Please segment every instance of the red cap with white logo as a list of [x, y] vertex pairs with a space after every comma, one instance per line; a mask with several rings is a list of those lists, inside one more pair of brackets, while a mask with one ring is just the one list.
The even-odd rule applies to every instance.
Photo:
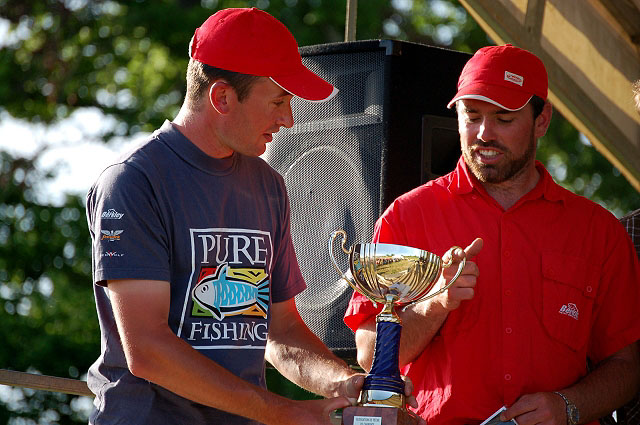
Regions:
[[510, 44], [500, 46], [490, 46], [479, 49], [465, 65], [458, 80], [458, 92], [446, 107], [451, 108], [458, 99], [474, 99], [488, 102], [510, 111], [515, 111], [524, 107], [534, 95], [546, 100], [548, 95], [548, 76], [544, 65], [538, 57], [531, 53]]

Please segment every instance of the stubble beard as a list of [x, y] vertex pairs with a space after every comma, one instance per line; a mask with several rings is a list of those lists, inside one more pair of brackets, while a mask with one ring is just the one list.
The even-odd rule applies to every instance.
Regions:
[[[472, 146], [468, 146], [463, 152], [463, 157], [467, 166], [475, 177], [481, 182], [493, 184], [505, 182], [518, 176], [535, 157], [536, 151], [536, 140], [532, 131], [530, 133], [528, 146], [525, 152], [519, 157], [515, 158], [511, 158], [511, 152], [500, 145], [501, 148], [507, 158], [507, 162], [501, 165], [488, 165], [474, 160], [472, 150], [473, 145], [490, 146], [490, 144], [476, 141]], [[499, 144], [493, 143], [497, 148]]]

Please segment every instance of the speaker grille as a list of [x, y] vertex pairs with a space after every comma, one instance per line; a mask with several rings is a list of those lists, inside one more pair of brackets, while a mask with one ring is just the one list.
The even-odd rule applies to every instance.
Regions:
[[[341, 281], [329, 258], [328, 239], [332, 232], [340, 228], [346, 231], [349, 239], [347, 243], [366, 242], [371, 239], [374, 224], [380, 213], [380, 172], [383, 138], [383, 71], [384, 51], [378, 51], [353, 54], [330, 54], [303, 58], [304, 64], [340, 89], [340, 93], [329, 102], [315, 104], [293, 99], [292, 103], [295, 125], [276, 134], [265, 155], [265, 159], [283, 175], [290, 198], [292, 223], [291, 231], [296, 252], [308, 289], [295, 298], [301, 315], [310, 329], [332, 349], [347, 357], [355, 354], [353, 333], [341, 321], [351, 294], [351, 288]], [[347, 269], [347, 255], [336, 249], [335, 255], [343, 271]]]
[[[294, 97], [292, 104], [295, 126], [279, 131], [269, 145], [263, 158], [284, 176], [291, 203], [291, 232], [297, 255], [308, 289], [295, 298], [301, 316], [310, 328], [328, 347], [348, 361], [356, 359], [354, 334], [344, 325], [342, 318], [352, 291], [340, 278], [329, 259], [328, 240], [333, 230], [344, 229], [348, 236], [347, 245], [371, 241], [375, 221], [394, 198], [416, 186], [454, 168], [460, 152], [454, 111], [446, 109], [446, 104], [456, 89], [457, 77], [470, 55], [430, 46], [392, 40], [370, 40], [302, 47], [301, 53], [304, 64], [337, 87], [341, 92], [327, 103], [309, 103]], [[341, 270], [347, 270], [347, 257], [337, 246], [336, 255]]]

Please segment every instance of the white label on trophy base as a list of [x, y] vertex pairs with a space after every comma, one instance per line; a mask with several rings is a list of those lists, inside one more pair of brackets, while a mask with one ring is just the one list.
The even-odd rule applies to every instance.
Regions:
[[381, 425], [382, 423], [382, 418], [380, 417], [370, 417], [358, 416], [354, 416], [353, 421], [353, 425]]

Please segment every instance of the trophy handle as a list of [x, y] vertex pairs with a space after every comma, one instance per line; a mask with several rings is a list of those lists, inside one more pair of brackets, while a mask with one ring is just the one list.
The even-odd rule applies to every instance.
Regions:
[[333, 245], [334, 240], [336, 239], [338, 235], [342, 235], [342, 242], [341, 247], [343, 252], [349, 256], [352, 252], [353, 248], [349, 249], [346, 248], [346, 244], [347, 236], [345, 230], [335, 230], [331, 235], [329, 242], [329, 255], [332, 262], [335, 268], [339, 275], [343, 278], [355, 289], [354, 285], [350, 282], [345, 273], [341, 270], [336, 261], [333, 254], [334, 250]]
[[[452, 279], [442, 288], [434, 293], [425, 296], [415, 300], [410, 303], [411, 304], [426, 300], [441, 294], [447, 290], [457, 279], [460, 275], [466, 263], [466, 257], [463, 257], [459, 265], [456, 273]], [[450, 267], [453, 263], [453, 250], [461, 248], [458, 246], [452, 246], [446, 253], [450, 253], [449, 260], [442, 265], [443, 269]]]
[[365, 291], [361, 290], [356, 283], [355, 278], [350, 272], [343, 272], [338, 265], [333, 254], [334, 250], [333, 243], [339, 234], [342, 236], [342, 242], [341, 247], [343, 252], [348, 255], [350, 260], [353, 252], [353, 246], [349, 249], [346, 248], [346, 242], [347, 236], [345, 230], [335, 230], [329, 239], [329, 255], [332, 262], [341, 279], [345, 280], [350, 287], [355, 291], [361, 294], [371, 301], [374, 307], [377, 307], [377, 303], [375, 299]]

